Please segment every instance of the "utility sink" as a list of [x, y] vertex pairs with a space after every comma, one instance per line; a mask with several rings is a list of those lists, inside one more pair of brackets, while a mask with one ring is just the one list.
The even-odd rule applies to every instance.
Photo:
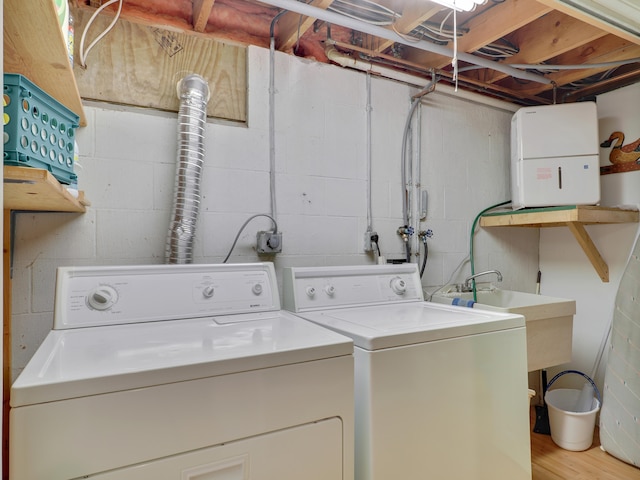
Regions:
[[569, 362], [571, 358], [573, 317], [576, 311], [575, 300], [566, 299], [508, 290], [499, 289], [492, 286], [480, 283], [476, 293], [476, 302], [473, 303], [473, 292], [457, 292], [455, 285], [447, 286], [431, 298], [432, 302], [458, 305], [462, 308], [473, 308], [501, 312], [517, 313], [523, 315], [526, 321], [528, 367], [528, 371], [533, 371]]

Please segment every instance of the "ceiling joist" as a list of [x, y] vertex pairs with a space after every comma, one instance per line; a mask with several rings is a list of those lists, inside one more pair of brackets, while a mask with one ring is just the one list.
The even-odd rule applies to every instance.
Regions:
[[[430, 0], [342, 0], [332, 8], [333, 0], [223, 0], [123, 0], [122, 18], [138, 21], [142, 24], [184, 29], [188, 33], [243, 45], [269, 46], [271, 25], [275, 17], [281, 14], [275, 28], [276, 49], [327, 63], [326, 46], [333, 41], [350, 44], [352, 51], [366, 49], [368, 59], [411, 73], [411, 65], [417, 65], [422, 72], [438, 69], [445, 78], [452, 75], [451, 61], [454, 53], [458, 55], [459, 79], [463, 86], [511, 97], [523, 104], [548, 103], [554, 86], [567, 98], [577, 98], [576, 90], [593, 95], [609, 91], [614, 85], [631, 81], [640, 69], [638, 62], [619, 68], [594, 66], [593, 63], [639, 58], [640, 37], [626, 36], [618, 30], [564, 5], [564, 0], [489, 0], [471, 12], [457, 12], [456, 25], [464, 34], [458, 37], [455, 51], [450, 37], [454, 27], [452, 11]], [[537, 64], [585, 65], [580, 70], [541, 71]], [[94, 9], [101, 0], [76, 0], [83, 8]], [[116, 7], [111, 5], [101, 15], [113, 16]], [[324, 23], [323, 28], [313, 28], [317, 21]], [[381, 22], [366, 16], [381, 16]], [[382, 12], [392, 12], [387, 19]]]
[[204, 32], [215, 1], [216, 0], [193, 0], [193, 27], [195, 31], [200, 32]]
[[[285, 51], [291, 50], [299, 40], [315, 22], [314, 18], [302, 15], [292, 12], [286, 12], [278, 21], [278, 39], [276, 47], [280, 50]], [[334, 0], [312, 0], [310, 5], [322, 9], [326, 9], [332, 4]]]

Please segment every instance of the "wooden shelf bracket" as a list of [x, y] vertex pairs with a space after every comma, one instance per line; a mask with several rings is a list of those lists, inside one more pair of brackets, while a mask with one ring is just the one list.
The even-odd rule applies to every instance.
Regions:
[[609, 282], [609, 271], [608, 266], [600, 254], [583, 225], [578, 222], [567, 222], [567, 226], [574, 236], [580, 245], [601, 279], [605, 283]]
[[528, 227], [535, 228], [565, 226], [569, 228], [603, 282], [609, 282], [609, 268], [583, 225], [626, 223], [637, 223], [639, 219], [639, 211], [593, 206], [573, 206], [536, 208], [513, 211], [502, 211], [487, 213], [481, 217], [480, 222], [481, 227], [511, 226]]

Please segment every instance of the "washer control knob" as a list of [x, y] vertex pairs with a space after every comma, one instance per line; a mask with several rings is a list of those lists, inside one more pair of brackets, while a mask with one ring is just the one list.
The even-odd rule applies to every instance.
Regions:
[[87, 298], [88, 304], [92, 309], [103, 311], [107, 310], [117, 302], [118, 298], [117, 292], [114, 288], [107, 285], [101, 285], [92, 291]]
[[315, 287], [311, 286], [307, 286], [305, 289], [306, 294], [309, 298], [313, 298], [315, 296], [316, 292], [316, 291]]
[[252, 288], [252, 292], [256, 295], [261, 295], [263, 291], [263, 287], [262, 284], [256, 283]]
[[324, 288], [325, 293], [330, 297], [334, 296], [335, 292], [335, 287], [332, 285], [326, 285]]
[[399, 277], [393, 277], [395, 278], [391, 279], [390, 286], [393, 292], [397, 294], [398, 295], [404, 295], [406, 292], [407, 286], [405, 280]]
[[204, 298], [209, 299], [213, 297], [215, 292], [215, 289], [213, 285], [205, 285], [202, 291], [202, 294]]

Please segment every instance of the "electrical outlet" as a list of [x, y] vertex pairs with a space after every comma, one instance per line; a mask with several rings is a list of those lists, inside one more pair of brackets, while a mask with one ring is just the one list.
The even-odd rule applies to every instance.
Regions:
[[369, 252], [373, 251], [373, 248], [371, 238], [372, 232], [370, 231], [366, 231], [364, 235], [364, 252]]
[[365, 231], [364, 244], [364, 251], [367, 252], [371, 252], [375, 251], [374, 245], [373, 244], [377, 242], [378, 236], [379, 235], [375, 232], [371, 231], [367, 231], [366, 233]]
[[282, 250], [282, 232], [264, 231], [259, 231], [257, 234], [257, 253], [262, 254], [269, 254], [280, 253]]

